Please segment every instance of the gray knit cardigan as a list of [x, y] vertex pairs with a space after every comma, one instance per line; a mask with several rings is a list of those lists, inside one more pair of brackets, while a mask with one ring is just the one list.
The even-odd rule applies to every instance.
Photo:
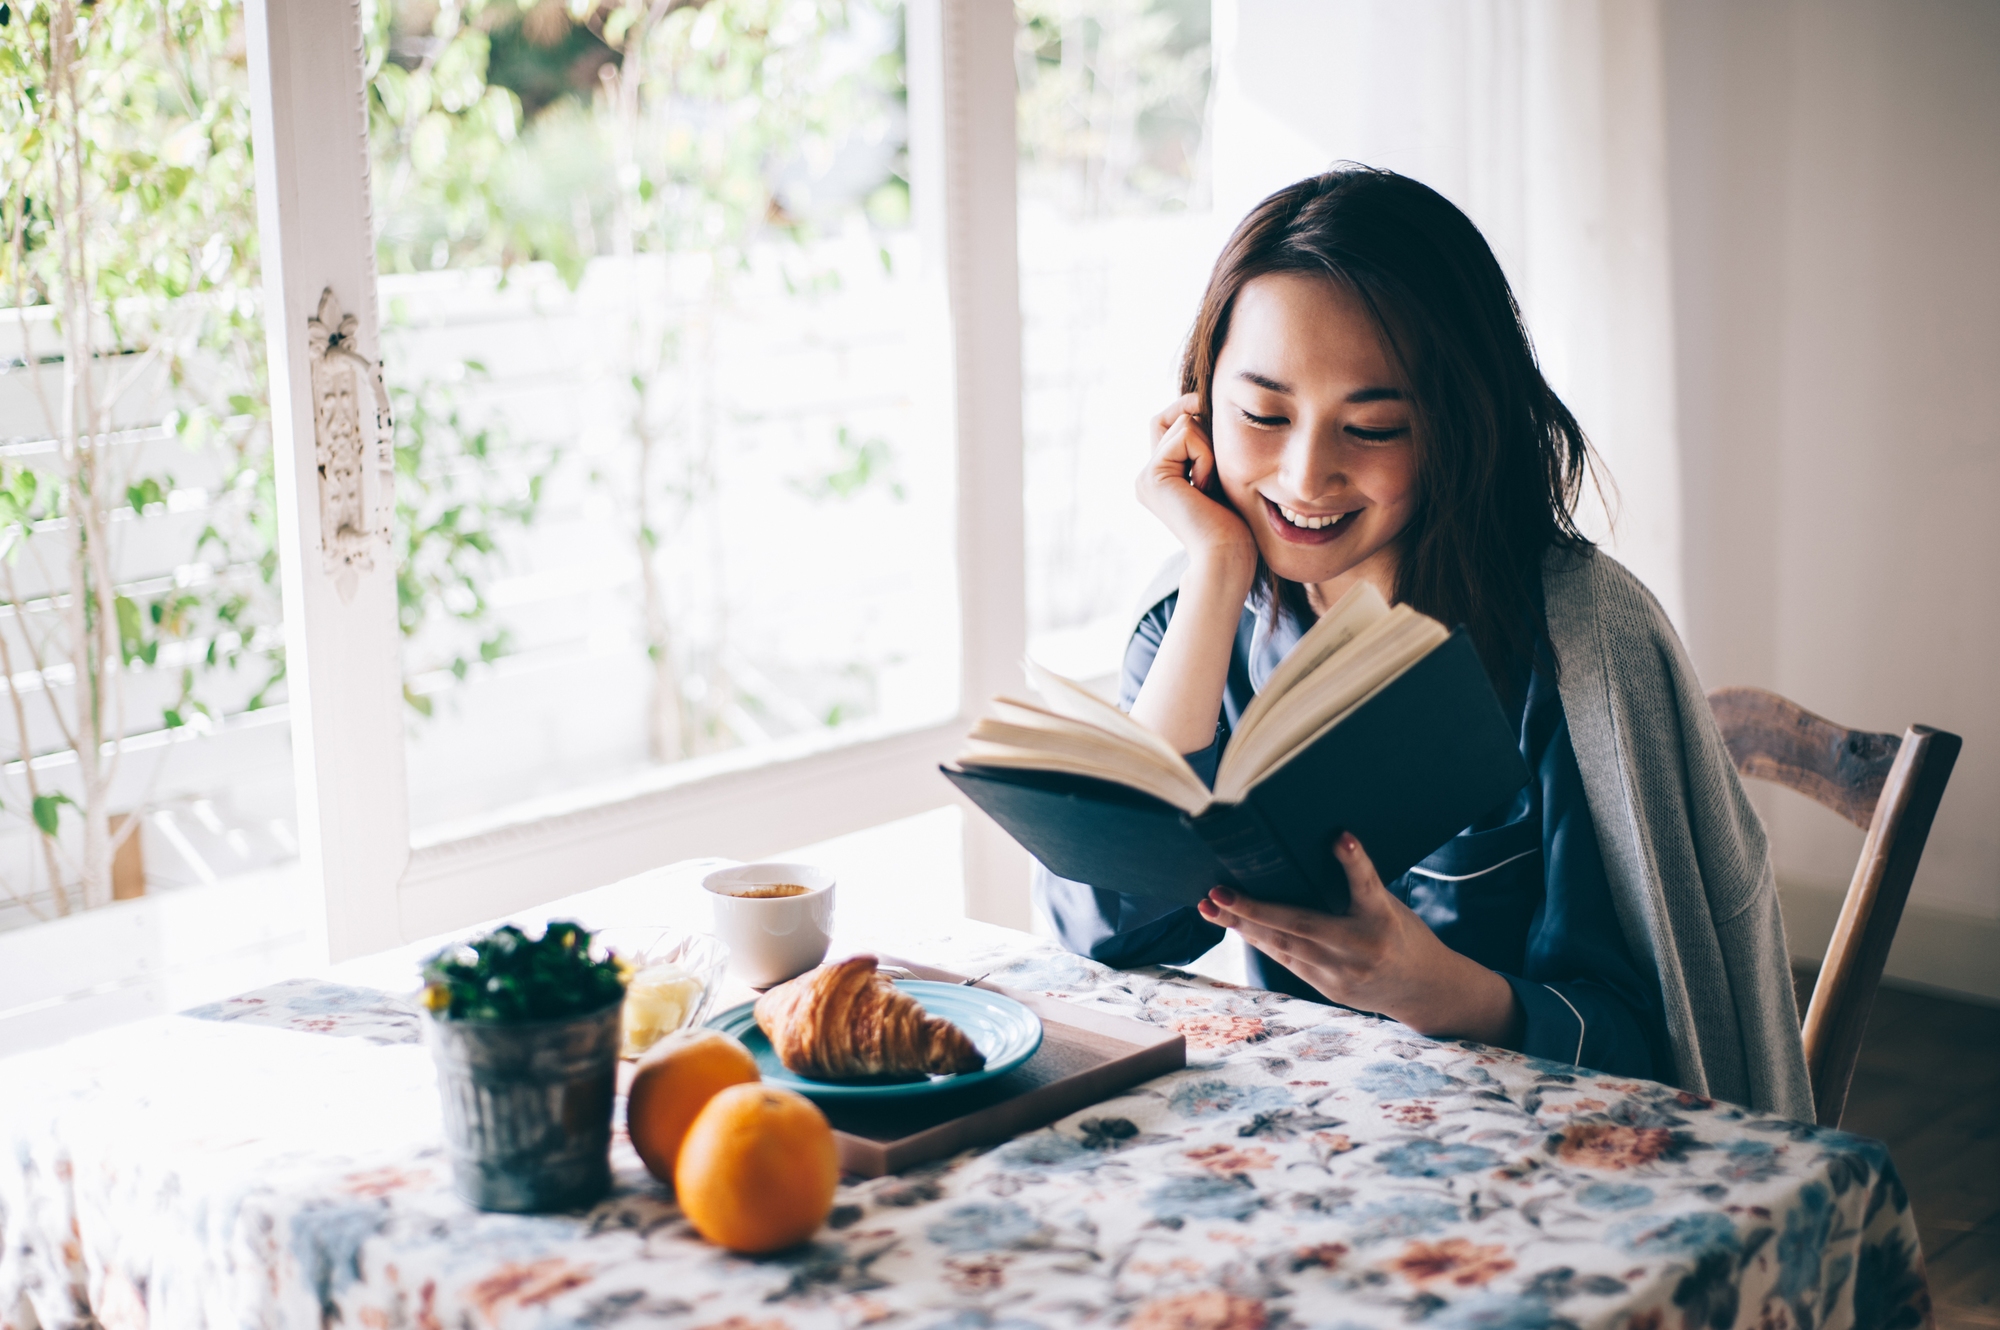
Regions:
[[[1618, 917], [1633, 956], [1650, 958], [1659, 979], [1680, 1088], [1808, 1122], [1814, 1116], [1783, 927], [1764, 827], [1742, 790], [1700, 683], [1672, 624], [1650, 592], [1623, 566], [1603, 552], [1551, 552], [1544, 564], [1547, 625], [1560, 669], [1559, 690]], [[1141, 614], [1179, 585], [1185, 555], [1163, 567], [1143, 598]]]

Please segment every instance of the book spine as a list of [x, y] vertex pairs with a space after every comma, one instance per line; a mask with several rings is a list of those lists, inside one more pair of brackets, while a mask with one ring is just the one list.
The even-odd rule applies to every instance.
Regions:
[[1184, 818], [1232, 877], [1234, 884], [1254, 899], [1303, 905], [1318, 898], [1320, 891], [1304, 874], [1259, 812], [1248, 803], [1214, 805], [1198, 816]]

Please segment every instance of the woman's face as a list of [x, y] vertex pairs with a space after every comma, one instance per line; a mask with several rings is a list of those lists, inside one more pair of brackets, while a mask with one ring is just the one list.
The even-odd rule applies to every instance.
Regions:
[[1321, 603], [1327, 603], [1362, 578], [1372, 582], [1388, 596], [1394, 583], [1397, 540], [1417, 502], [1412, 408], [1408, 390], [1361, 300], [1328, 278], [1282, 272], [1253, 279], [1237, 294], [1212, 386], [1211, 429], [1219, 480], [1229, 500], [1251, 528], [1265, 563], [1281, 578], [1318, 587]]

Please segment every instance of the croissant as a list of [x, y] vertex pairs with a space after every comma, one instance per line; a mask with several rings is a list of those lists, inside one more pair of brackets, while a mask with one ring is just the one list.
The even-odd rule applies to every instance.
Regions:
[[949, 1021], [927, 1015], [922, 1005], [877, 972], [878, 959], [872, 955], [860, 955], [819, 967], [767, 991], [756, 1002], [753, 1015], [787, 1070], [813, 1080], [844, 1080], [883, 1075], [946, 1075], [981, 1070], [986, 1060], [966, 1034]]

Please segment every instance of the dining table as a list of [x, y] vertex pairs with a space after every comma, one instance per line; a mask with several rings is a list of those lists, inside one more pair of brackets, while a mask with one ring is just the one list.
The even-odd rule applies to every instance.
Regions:
[[[1137, 1330], [1342, 1330], [1354, 1327], [1883, 1330], [1932, 1324], [1910, 1199], [1880, 1142], [1646, 1082], [1465, 1041], [1422, 1037], [1395, 1021], [1168, 968], [1113, 970], [1029, 933], [961, 919], [857, 922], [834, 931], [836, 952], [878, 949], [1183, 1035], [1187, 1064], [1020, 1136], [874, 1178], [844, 1177], [824, 1226], [804, 1245], [764, 1256], [738, 1256], [702, 1240], [617, 1130], [610, 1195], [580, 1213], [485, 1214], [454, 1194], [415, 965], [442, 938], [0, 1061], [0, 1327], [11, 1330], [297, 1327], [396, 1328], [671, 1326], [697, 1330], [1026, 1329], [1092, 1325]], [[540, 907], [515, 921], [704, 925], [698, 879], [715, 861], [691, 861]]]

